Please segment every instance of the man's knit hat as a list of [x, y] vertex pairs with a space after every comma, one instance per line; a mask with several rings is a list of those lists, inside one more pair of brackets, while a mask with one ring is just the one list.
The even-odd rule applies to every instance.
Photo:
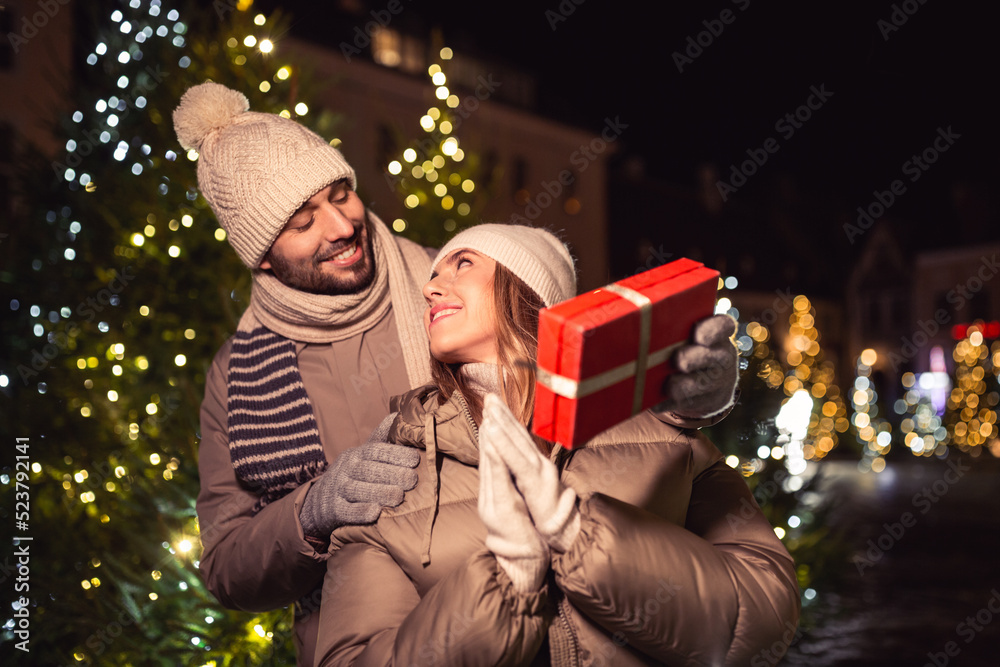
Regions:
[[519, 225], [487, 223], [469, 228], [457, 234], [439, 252], [431, 267], [432, 274], [443, 259], [457, 249], [471, 249], [493, 259], [507, 268], [539, 295], [547, 307], [573, 297], [576, 293], [576, 277], [573, 259], [566, 245], [552, 233], [543, 229]]
[[348, 178], [353, 188], [356, 184], [354, 172], [341, 153], [316, 134], [295, 122], [277, 115], [249, 111], [248, 99], [241, 93], [214, 82], [205, 82], [187, 90], [173, 114], [174, 126], [180, 144], [187, 150], [195, 149], [199, 154], [197, 171], [199, 186], [241, 260], [250, 268], [256, 268], [293, 213], [308, 199], [334, 181]]

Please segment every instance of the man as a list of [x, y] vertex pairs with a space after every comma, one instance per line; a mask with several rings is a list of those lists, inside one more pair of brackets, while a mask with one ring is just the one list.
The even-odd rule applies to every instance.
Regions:
[[[206, 379], [199, 456], [201, 487], [197, 505], [203, 551], [200, 566], [209, 589], [227, 608], [261, 611], [296, 603], [296, 643], [299, 664], [312, 665], [320, 594], [329, 535], [339, 525], [374, 522], [384, 506], [395, 507], [415, 484], [416, 451], [373, 440], [360, 447], [388, 412], [389, 398], [430, 382], [428, 345], [422, 324], [424, 305], [420, 289], [428, 279], [433, 252], [395, 235], [363, 205], [355, 191], [355, 174], [339, 152], [306, 128], [279, 116], [250, 112], [244, 95], [210, 81], [188, 90], [174, 114], [175, 129], [183, 147], [198, 150], [198, 183], [234, 249], [253, 274], [252, 298], [234, 336], [217, 354]], [[731, 405], [737, 373], [732, 318], [710, 318], [696, 326], [695, 343], [680, 349], [676, 362], [682, 371], [666, 389], [674, 402], [661, 407], [699, 417], [720, 413]], [[668, 413], [660, 418], [684, 426], [705, 425]]]

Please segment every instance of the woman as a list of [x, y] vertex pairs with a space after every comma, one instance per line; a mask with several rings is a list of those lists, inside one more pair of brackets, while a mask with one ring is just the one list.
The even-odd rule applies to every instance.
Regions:
[[482, 224], [457, 235], [439, 253], [424, 292], [435, 383], [393, 399], [388, 438], [421, 449], [420, 482], [399, 507], [385, 509], [375, 525], [343, 527], [333, 532], [321, 612], [317, 664], [590, 665], [748, 665], [756, 656], [763, 664], [798, 618], [799, 600], [792, 560], [759, 510], [740, 475], [724, 463], [721, 453], [700, 433], [676, 429], [648, 410], [571, 452], [531, 438], [525, 427], [532, 413], [537, 310], [575, 295], [573, 262], [563, 243], [542, 229]]

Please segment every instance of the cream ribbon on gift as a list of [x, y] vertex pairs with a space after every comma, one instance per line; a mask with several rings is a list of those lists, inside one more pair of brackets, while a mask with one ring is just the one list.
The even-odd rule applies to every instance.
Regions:
[[555, 394], [571, 399], [579, 399], [631, 377], [636, 377], [632, 409], [633, 416], [641, 410], [645, 386], [646, 372], [649, 366], [656, 366], [666, 361], [676, 348], [682, 345], [683, 341], [675, 343], [654, 352], [649, 352], [651, 333], [651, 319], [652, 303], [649, 298], [635, 290], [614, 283], [603, 288], [615, 293], [631, 302], [639, 308], [640, 323], [639, 349], [636, 359], [586, 379], [578, 381], [538, 367], [536, 373], [537, 381]]

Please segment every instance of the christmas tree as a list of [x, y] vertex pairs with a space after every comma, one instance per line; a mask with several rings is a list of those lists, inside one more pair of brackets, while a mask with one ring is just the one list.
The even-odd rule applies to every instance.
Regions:
[[862, 456], [858, 468], [865, 472], [882, 472], [886, 466], [885, 456], [891, 450], [892, 436], [891, 423], [882, 415], [886, 412], [880, 404], [878, 389], [886, 390], [878, 387], [873, 369], [877, 360], [877, 353], [872, 349], [865, 349], [855, 361], [856, 375], [851, 397], [853, 412], [851, 421], [857, 440], [862, 446]]
[[466, 114], [457, 112], [462, 101], [448, 88], [447, 68], [454, 54], [449, 47], [438, 49], [436, 61], [429, 66], [427, 72], [434, 89], [435, 104], [418, 120], [424, 135], [410, 141], [399, 157], [386, 166], [386, 177], [396, 190], [409, 213], [403, 218], [398, 218], [391, 223], [394, 230], [425, 246], [440, 247], [456, 232], [478, 222], [492, 187], [492, 174], [484, 173], [477, 153], [466, 151], [457, 135]]
[[[726, 462], [743, 474], [761, 509], [795, 559], [804, 610], [814, 601], [827, 564], [842, 556], [842, 542], [831, 534], [824, 521], [831, 506], [814, 490], [821, 478], [821, 461], [839, 443], [839, 435], [848, 430], [847, 412], [834, 377], [834, 366], [823, 357], [814, 306], [804, 294], [792, 298], [787, 330], [773, 330], [764, 322], [777, 320], [777, 312], [767, 312], [763, 318], [740, 322], [735, 339], [741, 356], [740, 399], [723, 422], [705, 431], [727, 456]], [[739, 320], [740, 314], [723, 290], [716, 312], [727, 312]], [[720, 290], [736, 288], [736, 278], [720, 279]], [[781, 345], [775, 342], [776, 333], [786, 336]], [[808, 624], [808, 614], [803, 614], [804, 624]]]
[[839, 435], [848, 431], [847, 409], [834, 376], [834, 365], [824, 358], [820, 345], [821, 335], [815, 324], [816, 318], [815, 309], [805, 295], [798, 295], [793, 301], [793, 309], [789, 319], [790, 350], [786, 354], [786, 362], [791, 371], [784, 379], [783, 386], [786, 395], [791, 396], [801, 390], [808, 391], [812, 405], [807, 432], [808, 443], [803, 446], [803, 457], [807, 460], [821, 460], [839, 444]]
[[[214, 353], [233, 331], [248, 298], [249, 278], [196, 188], [196, 154], [183, 152], [173, 132], [171, 113], [186, 89], [209, 78], [246, 93], [254, 110], [280, 113], [329, 134], [305, 103], [308, 86], [298, 67], [279, 56], [275, 39], [286, 32], [287, 21], [250, 12], [252, 0], [221, 0], [201, 6], [157, 0], [76, 3], [77, 65], [68, 94], [73, 109], [56, 132], [66, 149], [52, 162], [29, 148], [18, 156], [17, 211], [2, 246], [3, 346], [0, 375], [8, 456], [1, 476], [2, 512], [14, 531], [0, 555], [10, 581], [22, 571], [23, 586], [8, 586], [0, 654], [40, 664], [234, 664], [287, 664], [292, 661], [290, 610], [253, 614], [223, 610], [198, 578], [199, 530], [196, 520], [198, 417], [205, 375]], [[20, 572], [18, 557], [31, 562]]]
[[929, 354], [930, 370], [916, 375], [911, 372], [904, 373], [901, 379], [903, 393], [893, 407], [901, 419], [899, 429], [902, 435], [902, 443], [916, 456], [947, 456], [949, 444], [974, 457], [979, 457], [985, 450], [1000, 458], [1000, 438], [998, 433], [996, 407], [1000, 401], [1000, 394], [995, 386], [1000, 369], [1000, 326], [995, 322], [986, 323], [980, 320], [968, 325], [958, 325], [951, 330], [958, 340], [950, 354], [953, 370], [949, 375], [945, 349], [938, 345], [932, 347]]
[[974, 456], [980, 456], [985, 446], [995, 456], [1000, 456], [1000, 442], [998, 436], [996, 407], [1000, 399], [997, 389], [997, 378], [1000, 373], [1000, 340], [989, 343], [985, 334], [993, 332], [994, 339], [1000, 331], [989, 332], [986, 324], [979, 320], [965, 329], [952, 354], [955, 365], [953, 390], [948, 394], [944, 422], [950, 444]]

